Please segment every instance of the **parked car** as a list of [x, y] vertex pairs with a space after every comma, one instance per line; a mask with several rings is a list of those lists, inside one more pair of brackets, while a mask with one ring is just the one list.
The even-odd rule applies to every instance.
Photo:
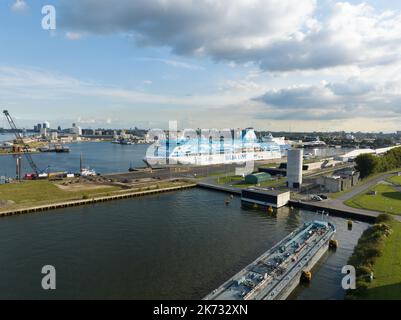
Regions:
[[318, 201], [323, 201], [323, 200], [320, 196], [316, 195], [311, 195], [311, 200]]

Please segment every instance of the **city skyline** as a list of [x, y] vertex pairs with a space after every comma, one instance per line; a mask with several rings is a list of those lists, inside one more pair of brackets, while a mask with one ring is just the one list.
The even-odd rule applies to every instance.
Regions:
[[[177, 120], [180, 127], [202, 128], [251, 127], [272, 131], [356, 131], [394, 132], [400, 130], [401, 111], [399, 95], [401, 89], [399, 43], [398, 35], [401, 28], [401, 5], [388, 1], [347, 2], [302, 0], [283, 3], [272, 1], [199, 1], [191, 4], [181, 1], [162, 2], [122, 1], [116, 7], [109, 0], [97, 1], [95, 7], [91, 1], [37, 1], [7, 0], [0, 4], [2, 25], [0, 39], [8, 46], [0, 52], [0, 106], [11, 111], [21, 126], [28, 127], [45, 120], [63, 127], [76, 123], [82, 127], [95, 128], [168, 127], [168, 120]], [[46, 31], [41, 28], [42, 5], [54, 4], [57, 14], [57, 30]], [[8, 128], [3, 119], [0, 127]], [[103, 18], [111, 10], [110, 18]]]

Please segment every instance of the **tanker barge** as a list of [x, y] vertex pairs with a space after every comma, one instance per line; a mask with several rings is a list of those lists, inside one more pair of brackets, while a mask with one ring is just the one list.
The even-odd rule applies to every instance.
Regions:
[[332, 239], [336, 231], [335, 227], [332, 223], [323, 221], [306, 222], [302, 227], [294, 231], [260, 257], [203, 299], [206, 300], [285, 300], [300, 282], [301, 277], [309, 272], [311, 269], [320, 259], [327, 250]]

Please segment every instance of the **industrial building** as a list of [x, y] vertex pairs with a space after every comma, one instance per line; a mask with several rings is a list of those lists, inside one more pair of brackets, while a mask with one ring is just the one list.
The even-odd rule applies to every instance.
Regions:
[[256, 204], [268, 207], [279, 208], [284, 206], [288, 204], [290, 199], [290, 192], [281, 190], [270, 190], [258, 188], [251, 188], [242, 190], [241, 197], [241, 203], [244, 205], [248, 204], [252, 205]]
[[302, 184], [303, 161], [303, 149], [291, 149], [293, 150], [288, 150], [287, 167], [287, 186], [290, 188], [297, 189], [301, 188]]
[[272, 176], [268, 173], [264, 172], [258, 172], [260, 173], [256, 173], [250, 174], [245, 176], [245, 183], [248, 184], [259, 184], [259, 183], [272, 180]]
[[360, 177], [360, 172], [351, 170], [349, 171], [345, 171], [339, 174], [331, 176], [325, 176], [317, 178], [317, 183], [322, 190], [327, 191], [332, 193], [344, 191], [354, 186], [356, 186], [359, 181]]

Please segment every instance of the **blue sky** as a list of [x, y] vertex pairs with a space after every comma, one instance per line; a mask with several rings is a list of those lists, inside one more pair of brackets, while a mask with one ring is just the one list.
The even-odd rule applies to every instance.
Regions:
[[[0, 40], [3, 45], [0, 51], [0, 105], [11, 112], [22, 126], [30, 126], [37, 122], [47, 120], [54, 125], [70, 126], [73, 121], [85, 127], [166, 127], [169, 120], [177, 120], [180, 127], [254, 127], [267, 130], [306, 130], [389, 131], [400, 130], [401, 110], [400, 45], [401, 35], [401, 4], [389, 0], [361, 2], [357, 1], [341, 2], [334, 1], [292, 0], [185, 1], [181, 0], [121, 0], [117, 3], [110, 0], [51, 0], [43, 1], [1, 0], [0, 5]], [[41, 28], [42, 6], [55, 5], [57, 16], [57, 29], [49, 32]], [[0, 125], [6, 127], [6, 121], [2, 118]]]

